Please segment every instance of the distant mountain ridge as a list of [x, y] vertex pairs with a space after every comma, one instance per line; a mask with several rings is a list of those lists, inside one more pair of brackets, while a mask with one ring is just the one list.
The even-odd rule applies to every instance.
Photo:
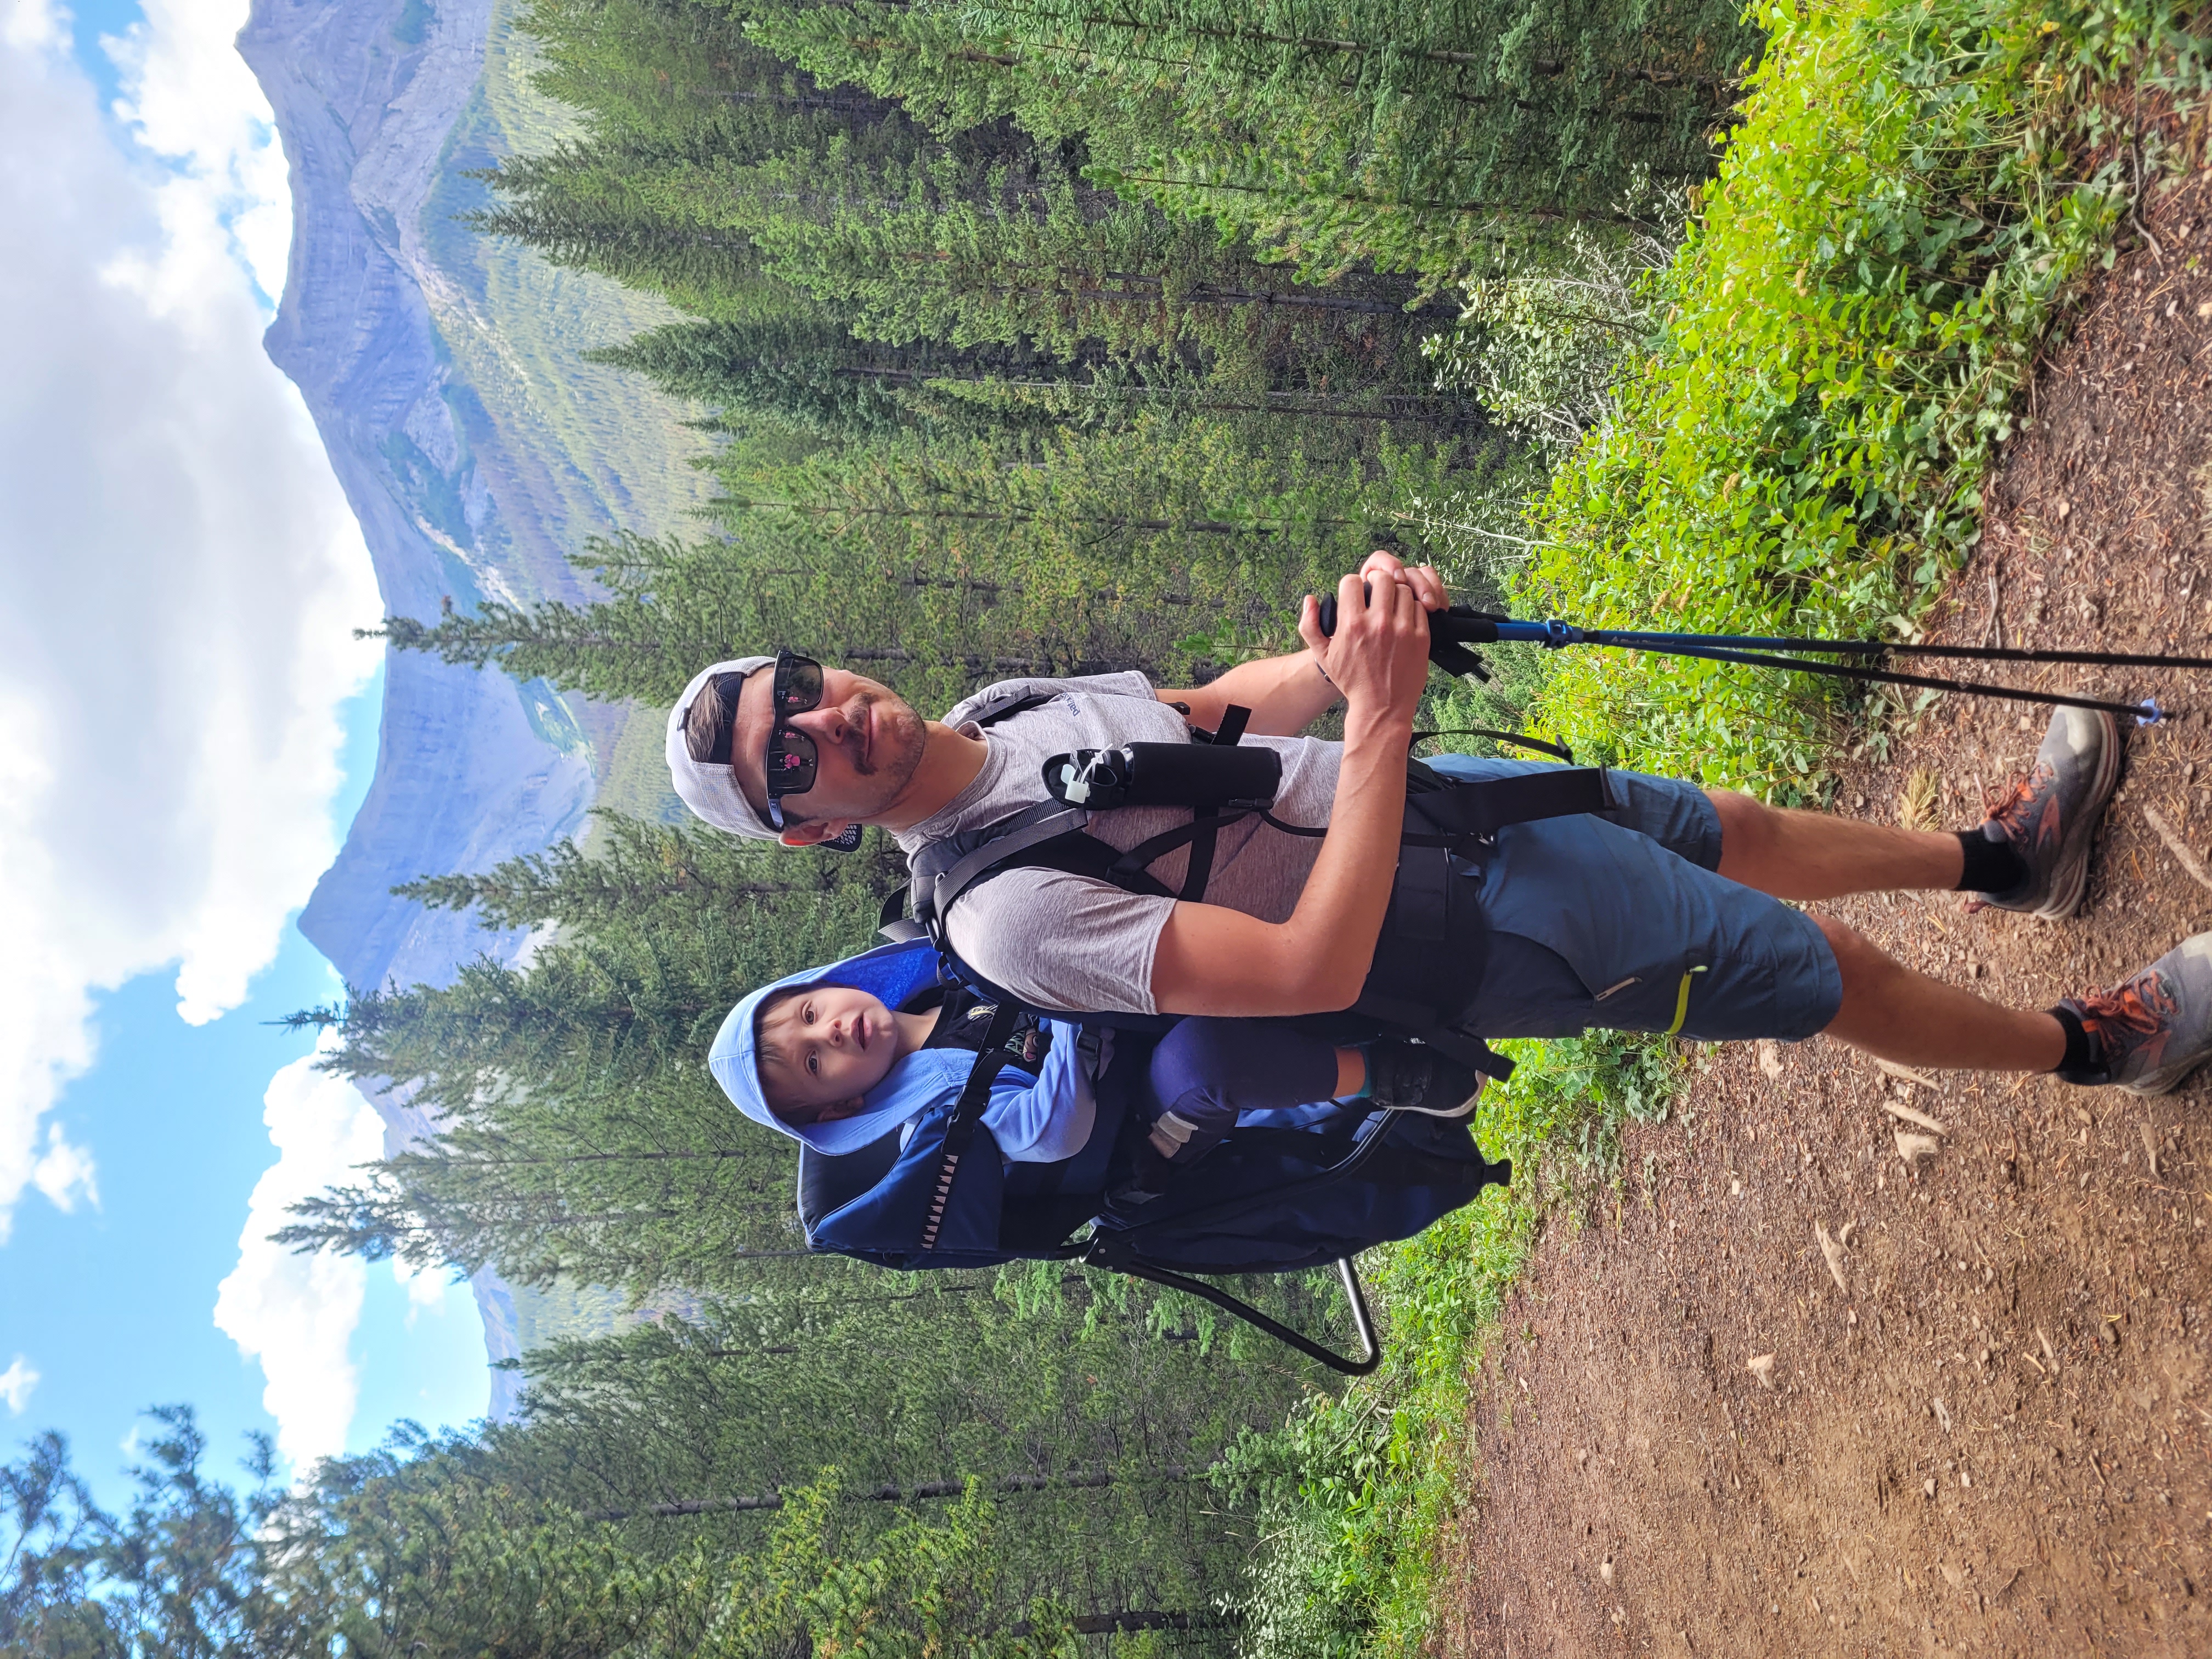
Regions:
[[[678, 410], [633, 380], [581, 362], [580, 352], [659, 319], [656, 308], [608, 283], [548, 269], [522, 251], [489, 244], [453, 222], [483, 191], [464, 171], [550, 135], [559, 118], [526, 88], [526, 56], [489, 0], [256, 0], [237, 45], [267, 94], [290, 167], [294, 223], [287, 288], [264, 343], [272, 360], [299, 386], [367, 540], [386, 612], [434, 620], [446, 603], [580, 597], [585, 590], [567, 560], [594, 532], [670, 528], [698, 493]], [[353, 986], [448, 980], [459, 963], [481, 951], [511, 957], [522, 935], [488, 935], [468, 917], [394, 899], [391, 887], [422, 874], [479, 869], [575, 832], [617, 749], [657, 741], [657, 720], [571, 705], [546, 688], [395, 652], [388, 661], [376, 771], [343, 846], [300, 917], [301, 930]], [[494, 1361], [519, 1352], [514, 1300], [495, 1278], [480, 1273], [474, 1284]], [[404, 1097], [379, 1097], [390, 1148], [421, 1136], [429, 1126]], [[514, 1372], [494, 1371], [494, 1413], [513, 1408]]]

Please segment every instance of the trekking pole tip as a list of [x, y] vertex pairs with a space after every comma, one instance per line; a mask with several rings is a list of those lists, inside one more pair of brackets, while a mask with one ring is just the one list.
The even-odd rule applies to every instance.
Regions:
[[2136, 716], [2136, 724], [2139, 726], [2149, 726], [2162, 723], [2166, 717], [2154, 698], [2146, 698], [2140, 706], [2142, 712]]

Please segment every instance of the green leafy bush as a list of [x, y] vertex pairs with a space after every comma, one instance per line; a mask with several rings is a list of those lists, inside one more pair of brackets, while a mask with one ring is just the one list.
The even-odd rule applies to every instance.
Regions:
[[[1654, 279], [1665, 323], [1619, 389], [1616, 411], [1561, 466], [1533, 513], [1538, 546], [1517, 595], [1522, 606], [1597, 625], [1794, 635], [1906, 633], [1978, 536], [1980, 488], [1996, 447], [2014, 428], [2016, 395], [2063, 300], [2101, 257], [2130, 199], [2126, 171], [2101, 137], [2100, 88], [2136, 67], [2192, 89], [2203, 78], [2197, 48], [2167, 9], [2004, 0], [1854, 0], [1819, 9], [1775, 0], [1761, 14], [1771, 37], [1727, 157], [1676, 259]], [[1793, 799], [1819, 793], [1838, 704], [1753, 670], [1594, 650], [1568, 653], [1550, 682], [1541, 713], [1550, 728], [1650, 768]]]
[[1668, 264], [1681, 240], [1686, 190], [1656, 190], [1645, 179], [1624, 201], [1649, 228], [1599, 234], [1580, 226], [1563, 234], [1558, 250], [1526, 260], [1510, 273], [1478, 276], [1464, 286], [1465, 311], [1455, 330], [1424, 341], [1423, 353], [1435, 363], [1437, 386], [1473, 392], [1501, 425], [1549, 456], [1571, 452], [1610, 414], [1617, 383], [1637, 359], [1638, 346], [1655, 331], [1661, 285], [1649, 279]]

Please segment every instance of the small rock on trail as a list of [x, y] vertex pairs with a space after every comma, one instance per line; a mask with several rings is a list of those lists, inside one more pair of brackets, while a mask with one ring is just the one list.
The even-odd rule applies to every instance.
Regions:
[[1899, 1129], [1893, 1132], [1894, 1145], [1899, 1157], [1910, 1170], [1916, 1170], [1922, 1160], [1934, 1158], [1941, 1152], [1941, 1142], [1931, 1135], [1909, 1133]]

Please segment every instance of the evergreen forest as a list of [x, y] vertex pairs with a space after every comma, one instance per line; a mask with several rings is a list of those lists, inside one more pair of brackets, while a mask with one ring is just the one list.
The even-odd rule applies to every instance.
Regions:
[[[1605, 625], [1865, 630], [1919, 615], [1972, 540], [1987, 459], [2008, 432], [2026, 367], [2125, 218], [2109, 88], [2130, 77], [2194, 96], [2202, 60], [2176, 11], [1987, 0], [531, 0], [520, 16], [573, 136], [484, 172], [474, 229], [665, 300], [675, 319], [594, 354], [688, 402], [714, 500], [696, 526], [576, 548], [599, 597], [386, 622], [391, 645], [659, 711], [707, 662], [786, 645], [884, 680], [929, 715], [993, 678], [1133, 669], [1180, 684], [1294, 644], [1294, 606], [1381, 547], [1438, 565], [1458, 595]], [[1391, 1346], [1382, 1372], [1353, 1386], [1178, 1295], [1066, 1267], [906, 1276], [807, 1254], [792, 1211], [794, 1158], [730, 1107], [703, 1062], [729, 1006], [764, 981], [866, 948], [901, 860], [876, 833], [854, 854], [793, 854], [608, 811], [582, 841], [472, 875], [428, 871], [404, 894], [537, 939], [525, 962], [473, 961], [447, 986], [357, 986], [341, 1006], [307, 1010], [334, 1073], [410, 1097], [444, 1131], [299, 1209], [293, 1246], [621, 1293], [621, 1328], [533, 1351], [517, 1421], [393, 1443], [277, 1490], [264, 1456], [234, 1481], [182, 1410], [164, 1416], [130, 1514], [100, 1513], [52, 1441], [12, 1464], [0, 1652], [33, 1654], [1350, 1656], [1418, 1651], [1456, 1493], [1470, 1370], [1545, 1206], [1603, 1181], [1621, 1120], [1666, 1112], [1680, 1063], [1672, 1047], [1607, 1038], [1528, 1046], [1479, 1131], [1523, 1176], [1418, 1240], [1373, 1255]], [[1804, 802], [1821, 799], [1832, 746], [1895, 714], [1714, 664], [1500, 659], [1490, 685], [1434, 681], [1435, 724], [1526, 726], [1594, 755]], [[1343, 1337], [1333, 1284], [1322, 1275], [1238, 1287], [1292, 1322]]]

